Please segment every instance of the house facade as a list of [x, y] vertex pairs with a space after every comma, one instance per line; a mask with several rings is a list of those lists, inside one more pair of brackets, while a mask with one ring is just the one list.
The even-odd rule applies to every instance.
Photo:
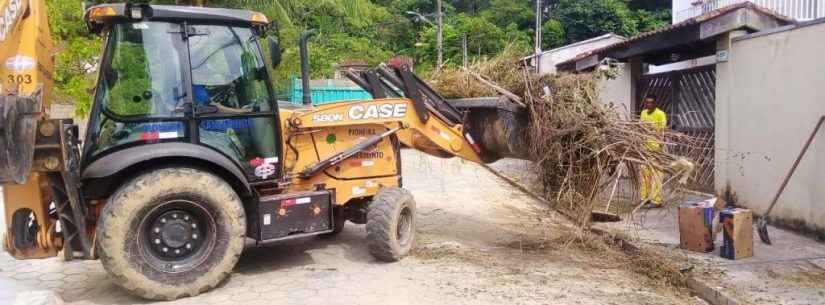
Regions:
[[729, 5], [734, 5], [743, 2], [750, 2], [775, 12], [780, 15], [794, 19], [798, 21], [806, 21], [825, 17], [825, 0], [672, 0], [672, 23], [677, 23]]
[[[825, 17], [825, 0], [672, 0], [672, 23], [675, 24], [727, 6], [736, 5], [745, 2], [750, 2], [758, 6], [769, 10], [779, 15], [787, 17], [800, 22], [817, 19]], [[709, 57], [699, 58], [684, 61], [660, 66], [649, 66], [650, 73], [663, 73], [669, 71], [685, 69], [713, 64], [717, 61], [714, 55]]]
[[575, 57], [579, 54], [604, 47], [625, 40], [625, 37], [611, 33], [610, 33], [550, 50], [542, 52], [541, 54], [528, 56], [522, 59], [526, 64], [534, 68], [538, 67], [539, 73], [543, 75], [556, 73], [556, 64], [569, 60]]
[[[796, 1], [790, 6], [788, 1], [776, 0], [768, 3], [784, 9], [800, 7], [789, 17], [751, 1], [726, 1], [731, 4], [705, 12], [705, 7], [714, 7], [706, 1], [690, 6], [687, 14], [702, 13], [660, 29], [629, 38], [623, 42], [578, 55], [572, 60], [557, 64], [557, 70], [584, 71], [595, 67], [607, 57], [625, 63], [624, 85], [613, 86], [601, 95], [616, 98], [615, 104], [630, 104], [631, 113], [638, 113], [640, 100], [646, 96], [655, 95], [672, 120], [670, 128], [690, 134], [701, 135], [710, 144], [698, 146], [705, 153], [696, 172], [702, 190], [723, 196], [730, 202], [750, 208], [758, 215], [765, 213], [783, 178], [819, 119], [824, 113], [825, 91], [821, 90], [825, 75], [825, 62], [820, 58], [825, 51], [825, 18], [819, 18], [823, 7], [821, 1]], [[825, 188], [821, 187], [825, 162], [825, 132], [820, 131], [772, 213], [772, 221], [819, 234], [825, 234]], [[681, 7], [674, 0], [674, 11]]]

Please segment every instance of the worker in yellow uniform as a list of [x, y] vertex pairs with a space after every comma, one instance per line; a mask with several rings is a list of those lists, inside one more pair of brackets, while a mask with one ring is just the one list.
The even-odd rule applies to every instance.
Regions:
[[[644, 108], [640, 115], [640, 119], [647, 129], [653, 133], [653, 139], [648, 140], [645, 144], [645, 148], [651, 151], [658, 151], [663, 149], [662, 139], [664, 138], [664, 132], [667, 127], [667, 117], [666, 113], [657, 107], [657, 102], [655, 96], [646, 96], [644, 103]], [[663, 173], [655, 168], [645, 165], [641, 166], [641, 177], [640, 196], [646, 208], [656, 208], [661, 207], [663, 203], [662, 192], [662, 185]]]

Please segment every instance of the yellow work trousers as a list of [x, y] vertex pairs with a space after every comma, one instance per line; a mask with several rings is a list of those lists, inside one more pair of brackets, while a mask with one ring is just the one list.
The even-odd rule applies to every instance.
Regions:
[[649, 166], [643, 165], [641, 168], [641, 175], [640, 196], [643, 202], [646, 201], [650, 201], [656, 205], [660, 205], [663, 203], [662, 192], [662, 172], [655, 169]]

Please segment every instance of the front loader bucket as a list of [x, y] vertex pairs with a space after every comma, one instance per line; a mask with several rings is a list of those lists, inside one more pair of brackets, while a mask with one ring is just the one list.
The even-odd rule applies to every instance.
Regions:
[[448, 100], [450, 104], [466, 115], [465, 123], [468, 130], [482, 148], [481, 158], [486, 164], [504, 158], [529, 159], [529, 149], [526, 143], [526, 134], [528, 122], [528, 113], [526, 109], [510, 101], [504, 96], [497, 97], [468, 98]]
[[[377, 99], [399, 97], [405, 97], [412, 100], [420, 118], [426, 121], [430, 112], [436, 113], [448, 125], [465, 124], [466, 130], [480, 148], [480, 159], [486, 164], [502, 158], [511, 158], [528, 159], [529, 151], [526, 142], [526, 133], [528, 122], [527, 110], [503, 97], [466, 98], [447, 100], [423, 80], [412, 72], [411, 68], [405, 65], [394, 67], [383, 65], [366, 71], [348, 71], [346, 76]], [[455, 156], [449, 152], [444, 152], [443, 157]], [[428, 149], [432, 154], [439, 149]]]

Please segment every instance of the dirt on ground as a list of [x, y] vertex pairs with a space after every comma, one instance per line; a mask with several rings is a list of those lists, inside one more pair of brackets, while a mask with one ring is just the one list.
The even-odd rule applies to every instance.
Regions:
[[[659, 261], [644, 252], [629, 255], [618, 245], [604, 242], [604, 238], [580, 234], [565, 218], [548, 210], [546, 206], [519, 191], [478, 165], [455, 159], [438, 159], [412, 151], [403, 151], [403, 186], [411, 191], [417, 200], [418, 242], [410, 256], [397, 263], [381, 263], [371, 257], [363, 241], [366, 234], [363, 226], [348, 224], [340, 235], [333, 238], [309, 238], [247, 248], [230, 279], [213, 291], [195, 297], [175, 301], [168, 304], [225, 304], [242, 302], [246, 305], [259, 304], [650, 304], [705, 304], [681, 288], [671, 285], [668, 279], [652, 273]], [[0, 276], [20, 284], [56, 290], [69, 304], [147, 304], [114, 286], [97, 261], [62, 262], [58, 259], [16, 261], [3, 253], [0, 257]]]

